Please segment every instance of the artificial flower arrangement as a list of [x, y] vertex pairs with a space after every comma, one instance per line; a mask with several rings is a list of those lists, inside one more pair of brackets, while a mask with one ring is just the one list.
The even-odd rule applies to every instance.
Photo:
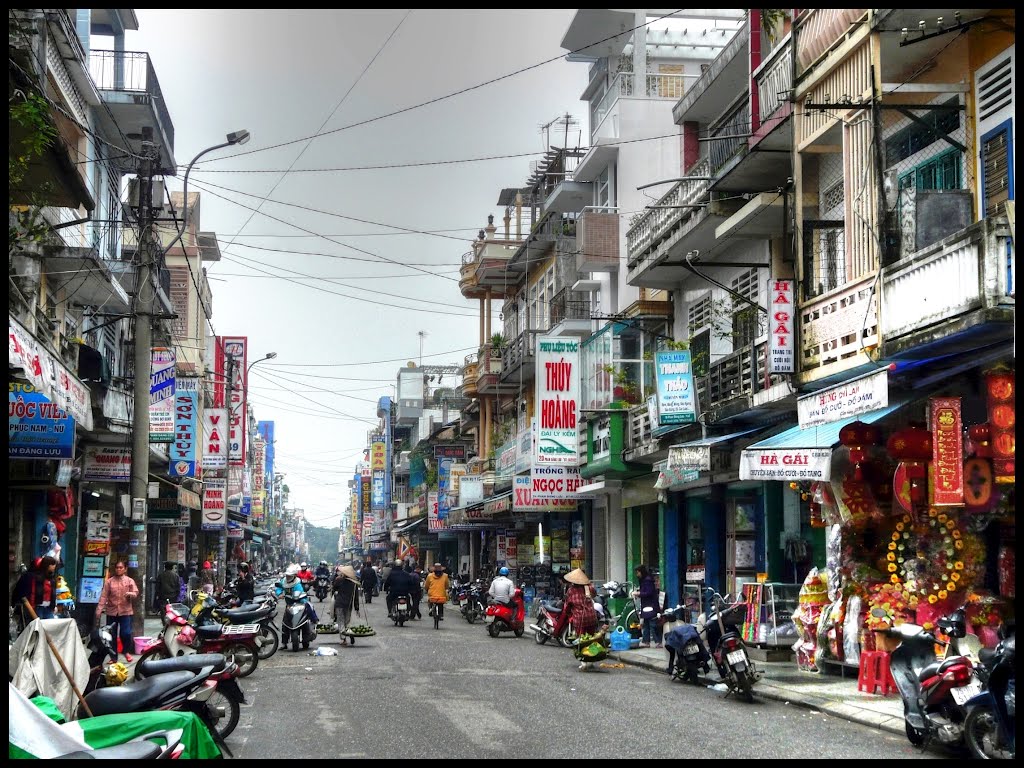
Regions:
[[891, 585], [902, 584], [905, 592], [912, 594], [932, 605], [953, 601], [976, 583], [984, 564], [983, 548], [977, 537], [961, 532], [953, 515], [939, 508], [931, 507], [926, 516], [917, 521], [909, 514], [904, 514], [896, 523], [887, 547], [886, 567]]
[[907, 592], [902, 584], [889, 582], [877, 582], [869, 585], [867, 592], [867, 612], [865, 627], [873, 631], [883, 631], [913, 620], [918, 602], [917, 595]]

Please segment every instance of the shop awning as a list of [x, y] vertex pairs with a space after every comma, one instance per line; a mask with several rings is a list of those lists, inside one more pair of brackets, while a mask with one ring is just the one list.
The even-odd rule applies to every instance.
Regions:
[[858, 421], [870, 424], [887, 417], [907, 404], [908, 401], [900, 401], [881, 409], [849, 417], [845, 419], [814, 427], [802, 428], [798, 425], [773, 436], [752, 444], [745, 450], [793, 449], [833, 448], [839, 441], [839, 433], [848, 424]]
[[727, 434], [708, 437], [669, 447], [667, 468], [673, 470], [699, 469], [710, 470], [710, 449], [715, 445], [731, 441], [758, 431], [762, 427], [753, 427], [748, 429]]
[[404, 525], [395, 526], [391, 528], [391, 533], [396, 534], [403, 534], [411, 530], [422, 523], [426, 518], [422, 516], [414, 519], [405, 521]]

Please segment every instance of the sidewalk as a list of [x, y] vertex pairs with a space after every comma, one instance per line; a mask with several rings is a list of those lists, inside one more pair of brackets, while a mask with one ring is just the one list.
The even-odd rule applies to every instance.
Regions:
[[[844, 677], [829, 672], [813, 673], [799, 671], [795, 660], [783, 662], [754, 662], [762, 677], [754, 688], [755, 697], [777, 700], [809, 708], [841, 718], [905, 736], [902, 699], [895, 693], [885, 696], [857, 691], [857, 670], [850, 669]], [[631, 665], [644, 667], [665, 675], [669, 656], [665, 649], [647, 648], [612, 653], [609, 658]], [[714, 671], [711, 676], [701, 680], [706, 684], [711, 685], [719, 682]]]

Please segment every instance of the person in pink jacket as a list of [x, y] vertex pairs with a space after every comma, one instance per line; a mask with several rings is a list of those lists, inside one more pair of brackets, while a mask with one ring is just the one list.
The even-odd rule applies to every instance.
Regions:
[[132, 624], [135, 602], [139, 596], [138, 586], [134, 580], [128, 576], [126, 562], [120, 561], [115, 564], [115, 573], [105, 581], [96, 610], [96, 619], [98, 624], [102, 614], [106, 613], [109, 623], [115, 626], [114, 633], [116, 638], [120, 638], [127, 663], [133, 662], [132, 649]]

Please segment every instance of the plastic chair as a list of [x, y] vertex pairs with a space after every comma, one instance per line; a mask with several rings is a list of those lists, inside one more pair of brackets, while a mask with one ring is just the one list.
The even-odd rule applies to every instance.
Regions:
[[860, 661], [857, 687], [859, 691], [875, 694], [887, 695], [897, 690], [895, 682], [890, 669], [890, 652], [876, 650], [874, 651], [862, 651]]

